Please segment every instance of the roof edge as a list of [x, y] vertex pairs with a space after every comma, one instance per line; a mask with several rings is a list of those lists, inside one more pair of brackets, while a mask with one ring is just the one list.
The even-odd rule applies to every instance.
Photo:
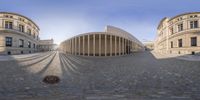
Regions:
[[173, 20], [174, 19], [181, 16], [191, 14], [196, 14], [194, 13], [198, 14], [196, 13], [200, 14], [200, 12], [187, 12], [185, 13], [179, 14], [169, 19], [169, 21]]
[[11, 12], [0, 12], [0, 13], [5, 14], [11, 14], [23, 17], [27, 19], [33, 23], [38, 29], [39, 30], [40, 30], [39, 26], [31, 19], [23, 15], [17, 13]]

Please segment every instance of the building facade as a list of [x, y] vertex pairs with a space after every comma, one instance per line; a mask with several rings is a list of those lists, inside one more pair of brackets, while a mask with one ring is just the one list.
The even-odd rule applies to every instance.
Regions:
[[37, 49], [39, 37], [39, 27], [30, 19], [22, 15], [16, 14], [17, 13], [4, 12], [0, 12], [0, 54], [9, 54], [7, 55], [14, 54], [20, 54], [37, 52]]
[[54, 40], [52, 39], [48, 39], [46, 40], [39, 40], [39, 51], [43, 52], [48, 51], [53, 51], [54, 49], [55, 43], [54, 45]]
[[129, 54], [133, 52], [142, 51], [144, 50], [144, 47], [142, 43], [129, 33], [121, 29], [111, 26], [107, 26], [105, 30], [105, 32], [94, 32], [86, 33], [76, 36], [65, 41], [60, 44], [59, 49], [64, 52], [67, 53], [75, 55], [90, 56], [116, 56]]
[[172, 18], [165, 18], [161, 20], [158, 26], [157, 31], [157, 36], [155, 42], [155, 51], [164, 54], [192, 54], [199, 53], [200, 51], [200, 12], [192, 12], [190, 13], [186, 13], [178, 15]]
[[145, 47], [145, 50], [151, 50], [149, 51], [154, 50], [154, 41], [146, 41], [143, 43]]

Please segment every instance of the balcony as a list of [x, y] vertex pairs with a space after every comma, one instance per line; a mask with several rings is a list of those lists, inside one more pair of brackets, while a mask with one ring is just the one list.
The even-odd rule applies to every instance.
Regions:
[[6, 31], [18, 33], [18, 34], [23, 35], [31, 39], [32, 40], [33, 39], [37, 41], [39, 40], [36, 38], [34, 38], [34, 36], [27, 32], [23, 31], [22, 31], [17, 27], [19, 26], [13, 26], [9, 28], [10, 27], [6, 27], [2, 26], [4, 27], [0, 27], [0, 31]]

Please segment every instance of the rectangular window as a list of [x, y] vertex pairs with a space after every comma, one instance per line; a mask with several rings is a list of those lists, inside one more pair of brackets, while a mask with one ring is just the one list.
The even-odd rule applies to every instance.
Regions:
[[12, 37], [6, 37], [6, 45], [5, 43], [6, 47], [11, 47], [12, 45]]
[[5, 21], [5, 28], [8, 29], [13, 29], [13, 22], [9, 21]]
[[35, 44], [33, 44], [33, 48], [35, 48]]
[[24, 40], [20, 39], [19, 42], [19, 47], [22, 47], [23, 49], [24, 45]]
[[173, 42], [171, 40], [171, 48], [173, 48]]
[[24, 25], [19, 24], [19, 30], [20, 32], [24, 32]]
[[190, 21], [190, 27], [191, 29], [196, 28], [198, 28], [198, 21]]
[[183, 23], [179, 24], [178, 25], [178, 32], [183, 31]]
[[191, 37], [191, 46], [197, 46], [197, 37]]
[[178, 47], [182, 47], [182, 39], [179, 39], [178, 42]]
[[28, 48], [31, 48], [31, 43], [32, 42], [28, 41]]
[[31, 29], [27, 29], [27, 32], [30, 36], [31, 34]]
[[37, 34], [37, 40], [39, 40], [39, 36]]
[[33, 35], [34, 39], [36, 37], [34, 32]]
[[174, 32], [173, 31], [173, 27], [170, 28], [171, 36]]

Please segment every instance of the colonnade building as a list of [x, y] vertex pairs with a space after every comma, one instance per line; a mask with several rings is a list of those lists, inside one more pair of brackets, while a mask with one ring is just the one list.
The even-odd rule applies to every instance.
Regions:
[[16, 14], [17, 13], [4, 12], [0, 12], [0, 54], [19, 54], [28, 53], [32, 53], [37, 51], [37, 47], [39, 38], [39, 27], [30, 19], [22, 15]]
[[199, 53], [200, 51], [200, 12], [193, 12], [189, 13], [186, 13], [178, 15], [172, 18], [166, 18], [162, 19], [158, 26], [157, 31], [157, 36], [155, 42], [155, 51], [165, 54], [192, 54]]
[[65, 41], [60, 44], [59, 49], [64, 52], [69, 54], [87, 56], [116, 56], [129, 54], [133, 52], [142, 51], [144, 50], [144, 45], [137, 39], [129, 33], [121, 29], [111, 26], [107, 26], [105, 30], [105, 32], [93, 32], [81, 34], [71, 38]]

